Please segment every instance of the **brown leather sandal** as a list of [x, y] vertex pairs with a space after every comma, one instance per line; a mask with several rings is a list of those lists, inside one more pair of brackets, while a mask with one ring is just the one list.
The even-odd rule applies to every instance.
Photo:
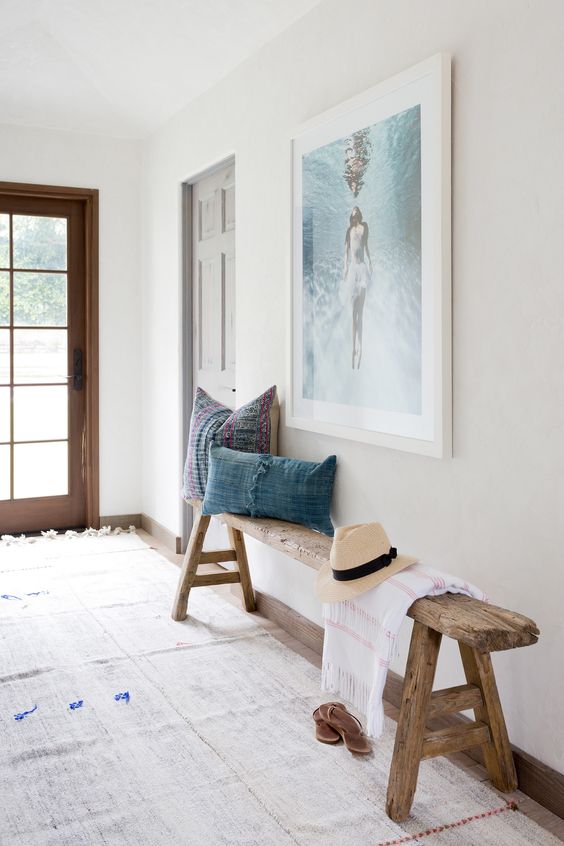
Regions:
[[351, 752], [357, 754], [368, 754], [373, 750], [367, 738], [363, 733], [361, 724], [358, 719], [338, 703], [328, 703], [318, 708], [320, 718], [332, 729], [337, 732], [342, 737], [346, 747]]
[[[316, 725], [316, 739], [323, 743], [333, 744], [341, 742], [341, 737], [340, 733], [327, 724], [327, 723], [320, 715], [320, 708], [317, 708], [312, 715]], [[346, 707], [338, 703], [326, 703], [324, 707], [331, 705], [339, 706], [343, 708]]]

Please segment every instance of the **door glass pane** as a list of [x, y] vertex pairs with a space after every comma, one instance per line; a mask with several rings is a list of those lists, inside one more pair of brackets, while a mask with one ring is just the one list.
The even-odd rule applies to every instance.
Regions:
[[9, 259], [9, 214], [0, 214], [0, 268], [9, 268], [10, 264]]
[[0, 329], [0, 384], [8, 384], [10, 381], [10, 334], [9, 330]]
[[41, 270], [67, 270], [67, 218], [59, 218], [35, 216], [13, 215], [13, 267], [17, 269], [31, 268]]
[[10, 387], [0, 387], [0, 442], [10, 442]]
[[67, 368], [67, 330], [49, 330], [18, 329], [14, 331], [14, 383], [47, 382], [66, 382]]
[[6, 500], [10, 498], [10, 446], [0, 446], [0, 500]]
[[[14, 274], [14, 326], [66, 326], [67, 318], [67, 274], [51, 273], [47, 274], [19, 272]], [[0, 287], [0, 311], [2, 300]]]
[[10, 322], [10, 314], [9, 299], [10, 283], [9, 272], [0, 272], [0, 325], [8, 326]]
[[68, 445], [66, 441], [61, 443], [24, 444], [14, 445], [14, 497], [18, 499], [36, 497], [64, 495], [68, 494]]
[[20, 441], [66, 439], [68, 435], [68, 388], [64, 386], [47, 386], [43, 387], [14, 387], [14, 441]]

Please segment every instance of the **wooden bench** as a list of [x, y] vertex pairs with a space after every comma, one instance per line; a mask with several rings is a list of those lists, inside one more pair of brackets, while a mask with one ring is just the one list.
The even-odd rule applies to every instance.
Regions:
[[[489, 653], [534, 644], [538, 639], [539, 631], [535, 623], [527, 617], [462, 595], [446, 594], [416, 600], [407, 612], [414, 622], [402, 694], [402, 699], [388, 784], [386, 811], [394, 821], [407, 819], [414, 796], [421, 760], [480, 746], [491, 781], [501, 792], [510, 792], [517, 788], [517, 777]], [[227, 526], [231, 546], [228, 550], [202, 551], [210, 517], [202, 515], [200, 501], [189, 501], [194, 509], [193, 527], [182, 567], [172, 614], [174, 620], [185, 620], [190, 590], [198, 586], [241, 582], [246, 611], [256, 610], [244, 539], [246, 534], [317, 570], [328, 561], [332, 539], [300, 526], [278, 520], [225, 514], [219, 516]], [[443, 634], [458, 641], [467, 684], [432, 692], [438, 655]], [[429, 731], [425, 725], [431, 718], [470, 709], [474, 711], [475, 721], [436, 731]], [[197, 571], [200, 564], [223, 563], [233, 561], [239, 569], [198, 575]]]

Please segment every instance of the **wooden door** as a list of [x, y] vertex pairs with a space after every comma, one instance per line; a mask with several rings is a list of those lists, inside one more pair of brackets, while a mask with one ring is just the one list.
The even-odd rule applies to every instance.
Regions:
[[235, 168], [234, 163], [205, 177], [193, 186], [192, 196], [193, 246], [193, 337], [194, 385], [202, 387], [213, 397], [229, 407], [235, 407]]
[[87, 523], [87, 429], [86, 425], [87, 395], [85, 384], [87, 359], [92, 369], [91, 350], [86, 350], [86, 207], [83, 200], [75, 198], [5, 194], [0, 190], [0, 529], [2, 533], [31, 532], [49, 528], [81, 527]]

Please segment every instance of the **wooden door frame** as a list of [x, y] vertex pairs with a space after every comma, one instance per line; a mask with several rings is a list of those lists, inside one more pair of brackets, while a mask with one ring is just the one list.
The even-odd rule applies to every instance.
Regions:
[[86, 511], [86, 521], [87, 527], [99, 528], [99, 327], [99, 191], [95, 189], [78, 188], [7, 182], [0, 182], [0, 194], [6, 196], [76, 200], [83, 203], [85, 219], [85, 287], [86, 303], [85, 326], [85, 383], [86, 421], [84, 451]]

